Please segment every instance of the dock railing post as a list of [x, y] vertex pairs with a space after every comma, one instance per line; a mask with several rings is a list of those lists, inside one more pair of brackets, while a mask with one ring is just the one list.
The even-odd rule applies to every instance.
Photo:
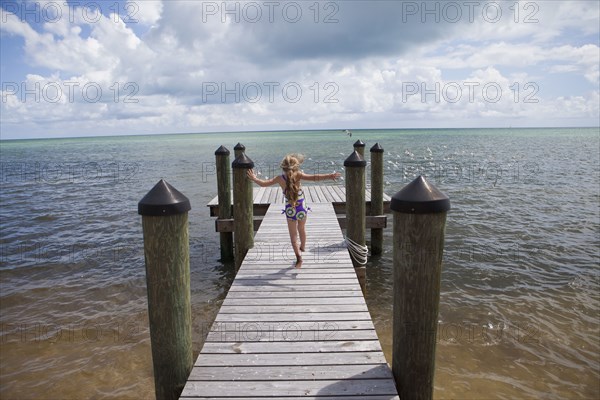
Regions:
[[[232, 219], [231, 184], [231, 176], [230, 151], [222, 145], [215, 151], [216, 163], [218, 197], [218, 219]], [[233, 237], [232, 232], [220, 232], [220, 252], [222, 261], [229, 261], [233, 259]]]
[[191, 208], [189, 200], [182, 194], [164, 180], [160, 180], [142, 199], [138, 204], [138, 212], [142, 216], [150, 333], [155, 386], [155, 395], [157, 400], [177, 400], [183, 389], [193, 365], [191, 323], [190, 282], [188, 212]]
[[[383, 181], [383, 157], [384, 149], [377, 143], [370, 148], [371, 160], [371, 200], [370, 215], [375, 216], [379, 216], [384, 214], [383, 191], [384, 182]], [[383, 228], [373, 228], [371, 231], [371, 253], [374, 255], [378, 255], [382, 253], [383, 247]]]
[[[365, 241], [366, 218], [365, 195], [365, 172], [366, 162], [358, 152], [354, 151], [344, 162], [345, 171], [346, 193], [346, 216], [347, 220], [346, 237], [349, 242], [349, 246], [365, 247]], [[351, 250], [353, 264], [363, 291], [366, 289], [366, 267], [358, 260]], [[367, 254], [364, 254], [365, 259]]]
[[364, 155], [365, 148], [365, 143], [363, 142], [359, 139], [353, 144], [354, 150], [358, 152], [364, 160], [365, 154]]
[[392, 371], [400, 397], [404, 400], [432, 398], [435, 366], [435, 352], [439, 305], [441, 272], [446, 216], [450, 206], [449, 198], [420, 176], [391, 197], [391, 207], [393, 214], [393, 281], [394, 285]]
[[245, 153], [245, 146], [242, 144], [238, 142], [234, 147], [234, 159], [236, 159], [243, 153]]
[[249, 249], [253, 247], [254, 243], [253, 204], [253, 193], [252, 182], [247, 176], [247, 171], [255, 166], [253, 161], [244, 154], [246, 153], [242, 153], [232, 162], [233, 176], [233, 194], [234, 206], [233, 210], [234, 220], [234, 231], [235, 261], [236, 271], [240, 267], [245, 256]]

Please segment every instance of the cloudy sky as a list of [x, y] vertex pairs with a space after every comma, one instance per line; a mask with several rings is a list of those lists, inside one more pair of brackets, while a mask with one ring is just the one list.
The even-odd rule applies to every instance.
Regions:
[[149, 1], [1, 1], [1, 139], [13, 138], [255, 130], [464, 127], [599, 126], [600, 3], [596, 1], [316, 1]]

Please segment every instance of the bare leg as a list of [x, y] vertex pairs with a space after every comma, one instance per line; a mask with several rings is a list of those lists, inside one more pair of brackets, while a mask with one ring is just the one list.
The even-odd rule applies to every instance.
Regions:
[[287, 219], [288, 229], [289, 233], [291, 242], [295, 255], [296, 255], [297, 263], [301, 263], [302, 259], [299, 248], [298, 243], [298, 231], [297, 233], [298, 227], [298, 222], [290, 219], [289, 218]]
[[305, 251], [306, 245], [306, 234], [305, 227], [307, 219], [306, 217], [303, 219], [298, 221], [298, 229], [300, 240], [300, 249], [301, 251]]

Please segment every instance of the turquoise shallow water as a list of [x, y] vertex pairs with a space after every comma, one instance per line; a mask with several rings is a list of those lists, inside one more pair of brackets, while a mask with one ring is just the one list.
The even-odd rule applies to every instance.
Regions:
[[[371, 146], [377, 141], [385, 148], [385, 192], [391, 195], [421, 174], [451, 197], [452, 209], [448, 216], [442, 283], [435, 384], [435, 398], [598, 398], [600, 394], [599, 293], [600, 234], [600, 133], [595, 129], [396, 130], [354, 131], [352, 138], [339, 131], [258, 132], [13, 141], [1, 141], [0, 200], [0, 398], [9, 399], [154, 398], [147, 315], [141, 227], [136, 204], [161, 177], [189, 197], [193, 206], [189, 214], [195, 351], [196, 355], [234, 275], [232, 266], [218, 261], [218, 236], [205, 204], [216, 194], [214, 151], [222, 144], [231, 149], [240, 140], [264, 177], [274, 175], [283, 154], [296, 151], [306, 155], [304, 170], [311, 173], [340, 171], [357, 138]], [[367, 301], [387, 356], [391, 349], [391, 227], [386, 229], [384, 255], [369, 260]]]

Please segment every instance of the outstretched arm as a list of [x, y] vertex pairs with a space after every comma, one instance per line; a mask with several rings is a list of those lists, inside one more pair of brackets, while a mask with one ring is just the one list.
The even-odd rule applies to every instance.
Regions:
[[271, 179], [266, 180], [260, 179], [257, 177], [253, 169], [249, 169], [247, 173], [248, 178], [250, 179], [257, 184], [262, 187], [266, 187], [274, 185], [277, 181], [278, 177], [275, 177]]
[[303, 171], [301, 174], [301, 179], [303, 180], [312, 181], [333, 180], [337, 180], [340, 176], [341, 178], [341, 173], [337, 172], [335, 172], [328, 174], [305, 174]]

